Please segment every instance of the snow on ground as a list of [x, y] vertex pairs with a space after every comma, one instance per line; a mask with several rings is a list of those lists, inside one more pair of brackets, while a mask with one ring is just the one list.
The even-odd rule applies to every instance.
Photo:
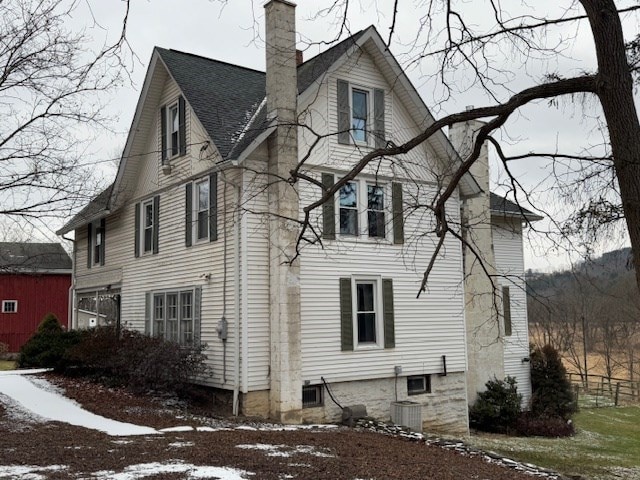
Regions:
[[88, 412], [74, 402], [53, 391], [48, 391], [42, 388], [42, 383], [36, 385], [20, 371], [12, 371], [8, 374], [0, 375], [0, 394], [7, 396], [20, 407], [38, 416], [49, 420], [58, 421], [105, 432], [110, 435], [117, 436], [158, 434], [161, 433], [152, 428], [116, 421]]
[[252, 449], [265, 452], [265, 455], [271, 457], [290, 457], [296, 454], [306, 454], [318, 457], [323, 457], [330, 458], [336, 456], [330, 453], [319, 451], [316, 447], [308, 445], [300, 445], [293, 447], [288, 445], [276, 444], [266, 444], [258, 443], [256, 444], [242, 444], [236, 445], [237, 448], [246, 449]]
[[[94, 478], [104, 480], [134, 480], [164, 474], [183, 474], [183, 479], [190, 479], [246, 480], [255, 474], [241, 470], [227, 467], [199, 466], [175, 461], [175, 463], [153, 463], [139, 464], [128, 466], [122, 472], [108, 471], [99, 471], [88, 474], [90, 477], [81, 478]], [[43, 480], [47, 478], [45, 474], [68, 469], [63, 465], [55, 465], [46, 467], [38, 466], [14, 466], [0, 466], [0, 478], [8, 480]]]

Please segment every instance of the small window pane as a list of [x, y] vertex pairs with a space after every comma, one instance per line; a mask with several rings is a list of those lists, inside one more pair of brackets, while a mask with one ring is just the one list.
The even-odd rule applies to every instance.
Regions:
[[371, 282], [362, 282], [356, 284], [356, 294], [358, 343], [374, 343], [377, 341], [376, 336], [376, 312], [375, 289], [375, 283]]
[[175, 342], [179, 341], [178, 330], [178, 294], [167, 294], [167, 328], [166, 337], [167, 339]]
[[373, 284], [369, 283], [358, 283], [357, 286], [357, 294], [358, 312], [372, 312], [374, 309], [374, 297]]
[[208, 237], [208, 211], [201, 212], [203, 211], [199, 212], [198, 211], [197, 228], [197, 239], [204, 239]]
[[357, 186], [355, 182], [349, 182], [340, 188], [340, 207], [355, 208], [357, 207]]
[[382, 186], [372, 185], [367, 185], [368, 201], [368, 209], [371, 210], [380, 211], [384, 210], [384, 189]]
[[322, 386], [320, 385], [305, 385], [302, 389], [302, 404], [303, 408], [319, 406], [323, 405]]
[[342, 209], [340, 211], [340, 233], [350, 235], [357, 235], [358, 229], [357, 212], [356, 210]]
[[171, 153], [173, 155], [177, 155], [179, 151], [179, 134], [178, 136], [179, 128], [179, 120], [178, 109], [177, 105], [170, 108], [170, 127]]
[[358, 313], [358, 343], [376, 343], [375, 320], [375, 313]]
[[197, 184], [198, 191], [198, 209], [201, 210], [208, 209], [209, 205], [209, 185], [206, 181]]
[[431, 381], [430, 375], [416, 375], [407, 377], [407, 390], [409, 395], [424, 393], [431, 393]]
[[196, 200], [197, 209], [196, 213], [197, 221], [197, 230], [196, 235], [198, 240], [208, 238], [209, 232], [209, 196], [210, 188], [208, 180], [196, 184]]

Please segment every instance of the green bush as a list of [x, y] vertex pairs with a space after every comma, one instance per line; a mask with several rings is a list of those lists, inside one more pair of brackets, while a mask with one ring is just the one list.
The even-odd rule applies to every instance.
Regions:
[[522, 395], [517, 392], [516, 378], [511, 377], [507, 377], [504, 381], [496, 379], [490, 380], [486, 383], [486, 390], [478, 393], [478, 398], [471, 408], [469, 413], [471, 426], [482, 431], [503, 433], [512, 431], [521, 412], [521, 407]]
[[543, 417], [558, 417], [568, 421], [576, 411], [577, 407], [571, 385], [567, 377], [565, 368], [557, 351], [550, 344], [539, 349], [535, 347], [531, 354], [531, 380], [532, 386], [531, 413], [536, 416]]
[[83, 332], [81, 341], [70, 350], [68, 355], [81, 374], [88, 375], [110, 385], [125, 385], [138, 391], [151, 390], [169, 392], [178, 392], [183, 389], [198, 376], [206, 373], [205, 356], [203, 352], [207, 345], [193, 346], [184, 346], [156, 337], [151, 337], [133, 330], [122, 330], [119, 337], [114, 327], [100, 327]]
[[65, 331], [54, 314], [48, 313], [43, 319], [34, 335], [21, 347], [17, 363], [19, 367], [53, 368], [59, 371], [69, 367], [70, 363], [67, 353], [69, 349], [80, 341], [80, 336], [78, 332], [74, 331]]

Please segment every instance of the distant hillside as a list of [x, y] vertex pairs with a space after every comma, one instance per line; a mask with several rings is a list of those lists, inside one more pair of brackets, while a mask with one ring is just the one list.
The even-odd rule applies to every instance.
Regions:
[[571, 270], [565, 270], [548, 274], [528, 271], [526, 277], [528, 294], [537, 294], [545, 296], [561, 291], [575, 282], [577, 277], [583, 280], [597, 284], [599, 288], [606, 290], [635, 275], [633, 267], [631, 248], [624, 248], [605, 253], [600, 257], [579, 263]]

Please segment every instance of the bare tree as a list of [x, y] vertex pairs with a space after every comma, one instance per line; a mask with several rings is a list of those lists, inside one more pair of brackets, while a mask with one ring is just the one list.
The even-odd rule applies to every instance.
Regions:
[[[531, 13], [511, 16], [504, 5], [494, 0], [485, 1], [484, 19], [477, 19], [478, 11], [468, 12], [469, 3], [438, 0], [426, 0], [419, 3], [420, 26], [415, 38], [403, 39], [409, 46], [405, 59], [407, 65], [437, 65], [430, 80], [437, 80], [445, 96], [453, 96], [465, 88], [480, 87], [490, 105], [443, 116], [435, 120], [418, 135], [400, 144], [387, 143], [384, 147], [365, 152], [349, 173], [327, 188], [307, 177], [300, 167], [291, 172], [291, 182], [312, 182], [323, 194], [302, 206], [306, 216], [301, 227], [300, 245], [320, 240], [309, 222], [311, 212], [318, 209], [359, 173], [376, 162], [406, 154], [443, 129], [461, 122], [481, 120], [485, 123], [478, 131], [473, 147], [459, 167], [442, 178], [442, 184], [431, 204], [421, 206], [430, 213], [436, 224], [433, 231], [440, 240], [435, 250], [435, 259], [446, 236], [460, 239], [459, 226], [452, 223], [445, 209], [446, 202], [452, 198], [461, 180], [478, 158], [484, 142], [492, 142], [507, 172], [507, 183], [516, 201], [532, 201], [531, 192], [511, 172], [512, 162], [541, 157], [548, 158], [557, 187], [562, 187], [565, 195], [581, 193], [570, 218], [563, 222], [556, 221], [554, 228], [565, 234], [598, 232], [601, 227], [624, 220], [634, 249], [640, 249], [640, 128], [633, 96], [633, 75], [639, 55], [639, 41], [625, 42], [621, 15], [636, 15], [640, 6], [607, 0], [582, 0], [569, 2], [554, 15]], [[506, 153], [501, 138], [509, 138], [504, 127], [527, 106], [555, 106], [561, 98], [580, 109], [591, 101], [597, 103], [603, 112], [604, 140], [597, 155], [589, 153], [577, 154], [556, 151], [552, 148], [543, 152]], [[547, 59], [561, 57], [574, 38], [556, 40], [556, 36], [547, 33], [560, 25], [566, 28], [590, 28], [594, 46], [594, 70], [577, 73], [557, 71]], [[549, 67], [534, 78], [529, 78], [530, 86], [522, 89], [509, 82], [523, 63], [537, 60]], [[334, 15], [341, 31], [347, 30], [354, 2], [336, 0], [318, 15]], [[388, 44], [403, 34], [395, 20], [408, 6], [396, 0], [384, 13], [389, 22]], [[640, 255], [634, 258], [637, 280], [640, 284]], [[425, 290], [432, 263], [426, 267], [425, 278], [421, 291]], [[567, 167], [562, 175], [553, 168], [561, 164]], [[462, 70], [468, 76], [456, 83]], [[509, 65], [508, 60], [517, 59], [518, 65]]]
[[[95, 48], [85, 29], [74, 33], [68, 26], [81, 2], [74, 0], [8, 0], [0, 2], [0, 129], [0, 216], [19, 224], [68, 215], [69, 211], [83, 203], [95, 193], [95, 169], [86, 158], [94, 127], [105, 128], [107, 118], [102, 114], [104, 94], [121, 83], [122, 75], [126, 71], [124, 51], [127, 47], [125, 36], [128, 2], [124, 2], [124, 17], [121, 33], [115, 41]], [[89, 1], [81, 6], [91, 8]]]

